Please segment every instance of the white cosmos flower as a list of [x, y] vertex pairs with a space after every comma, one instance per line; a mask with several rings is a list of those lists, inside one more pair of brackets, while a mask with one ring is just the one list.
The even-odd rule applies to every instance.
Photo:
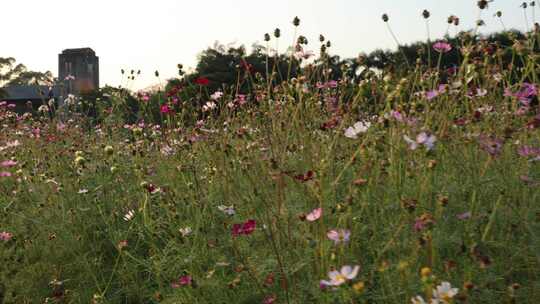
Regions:
[[436, 140], [437, 140], [435, 136], [431, 134], [429, 134], [425, 132], [422, 132], [417, 135], [415, 140], [412, 139], [406, 135], [403, 136], [404, 140], [406, 141], [408, 145], [410, 150], [416, 150], [419, 146], [424, 145], [428, 151], [432, 150], [434, 147]]
[[354, 139], [358, 138], [358, 134], [365, 133], [366, 133], [371, 125], [371, 123], [367, 121], [357, 121], [353, 126], [346, 129], [345, 132], [345, 136], [349, 138]]
[[203, 104], [203, 111], [206, 112], [210, 110], [212, 110], [216, 108], [217, 107], [216, 103], [212, 101], [208, 101], [204, 106]]
[[450, 303], [451, 299], [458, 293], [459, 289], [457, 288], [452, 288], [451, 284], [448, 282], [443, 282], [435, 288], [433, 291], [433, 296], [436, 301], [437, 299], [437, 303]]
[[223, 96], [223, 92], [219, 91], [217, 91], [210, 96], [212, 100], [217, 100], [221, 98]]
[[436, 137], [434, 135], [426, 133], [427, 132], [423, 132], [419, 134], [418, 133], [416, 140], [417, 143], [425, 146], [427, 150], [432, 150], [436, 141]]
[[420, 296], [415, 296], [417, 297], [411, 298], [411, 303], [414, 304], [427, 304], [427, 302]]
[[346, 265], [342, 267], [340, 271], [335, 270], [328, 273], [328, 275], [330, 279], [330, 281], [324, 280], [320, 280], [320, 284], [324, 286], [338, 286], [344, 283], [348, 280], [351, 280], [355, 278], [358, 274], [360, 267], [357, 265], [353, 267], [348, 265]]
[[416, 150], [418, 147], [418, 143], [406, 135], [403, 136], [403, 137], [405, 141], [406, 141], [409, 146], [409, 149], [412, 150]]
[[227, 215], [231, 216], [235, 214], [235, 210], [233, 205], [229, 206], [224, 205], [220, 205], [219, 207], [218, 205], [218, 209]]
[[126, 221], [130, 221], [135, 215], [135, 211], [132, 209], [128, 211], [123, 217], [124, 220]]
[[190, 227], [183, 227], [185, 228], [180, 228], [179, 231], [183, 237], [185, 237], [191, 234], [192, 232], [192, 228]]

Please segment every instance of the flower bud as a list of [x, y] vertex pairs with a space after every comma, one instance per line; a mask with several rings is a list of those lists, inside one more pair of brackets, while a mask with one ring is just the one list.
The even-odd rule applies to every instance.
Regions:
[[486, 8], [487, 8], [488, 4], [488, 1], [486, 0], [481, 0], [477, 2], [478, 7], [482, 10]]
[[109, 145], [110, 146], [106, 146], [104, 149], [104, 150], [107, 155], [111, 155], [115, 152], [114, 151], [113, 147]]
[[425, 277], [429, 277], [432, 273], [431, 268], [427, 267], [423, 267], [420, 272], [422, 277], [425, 278]]
[[297, 27], [300, 25], [300, 19], [296, 16], [293, 21], [293, 25]]
[[79, 156], [75, 158], [74, 163], [78, 166], [82, 166], [85, 162], [86, 161], [85, 158], [81, 157], [83, 156]]

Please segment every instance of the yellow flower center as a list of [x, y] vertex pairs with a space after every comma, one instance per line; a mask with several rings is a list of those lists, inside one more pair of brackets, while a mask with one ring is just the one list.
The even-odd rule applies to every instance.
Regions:
[[341, 274], [339, 274], [337, 275], [336, 276], [334, 280], [337, 282], [340, 282], [341, 283], [346, 281], [346, 277]]

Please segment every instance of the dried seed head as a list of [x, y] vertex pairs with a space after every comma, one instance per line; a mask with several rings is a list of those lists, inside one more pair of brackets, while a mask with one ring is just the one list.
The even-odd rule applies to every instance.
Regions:
[[424, 19], [428, 19], [430, 16], [430, 12], [428, 10], [424, 9], [422, 13], [422, 15]]
[[497, 11], [496, 14], [497, 17], [500, 18], [502, 17], [502, 12], [501, 11]]
[[487, 8], [488, 4], [488, 1], [486, 0], [481, 0], [477, 2], [478, 7], [482, 10], [486, 8]]
[[264, 35], [264, 39], [266, 42], [270, 41], [271, 37], [270, 38], [270, 34], [266, 33]]
[[469, 291], [475, 288], [475, 286], [472, 282], [468, 281], [469, 282], [465, 282], [463, 288], [464, 286], [464, 289]]
[[293, 25], [297, 27], [300, 25], [300, 19], [296, 16], [293, 21]]
[[389, 16], [387, 14], [383, 14], [382, 16], [382, 20], [385, 22], [388, 22], [389, 20]]
[[277, 27], [274, 31], [274, 36], [277, 38], [279, 38], [281, 35], [280, 29], [278, 28]]

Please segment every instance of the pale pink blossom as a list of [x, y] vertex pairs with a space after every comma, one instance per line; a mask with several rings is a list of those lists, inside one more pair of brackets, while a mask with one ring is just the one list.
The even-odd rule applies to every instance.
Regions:
[[306, 215], [306, 220], [311, 222], [315, 221], [321, 217], [322, 213], [322, 208], [318, 208], [311, 211], [311, 212]]

